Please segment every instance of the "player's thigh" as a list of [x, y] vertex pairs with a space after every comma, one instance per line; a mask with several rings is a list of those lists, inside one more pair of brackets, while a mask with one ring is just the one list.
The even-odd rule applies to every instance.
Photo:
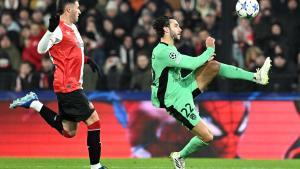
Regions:
[[190, 130], [191, 130], [199, 123], [200, 119], [199, 113], [197, 111], [194, 103], [192, 94], [186, 90], [187, 91], [181, 93], [183, 94], [179, 97], [181, 98], [176, 98], [173, 104], [167, 108], [167, 111], [179, 122], [184, 126]]
[[58, 102], [60, 113], [61, 118], [64, 120], [76, 122], [84, 121], [89, 118], [94, 111], [94, 109], [92, 109], [87, 97], [86, 96], [83, 91], [84, 90], [78, 90], [68, 93], [57, 93]]
[[64, 131], [69, 132], [67, 133], [71, 133], [71, 135], [75, 134], [77, 130], [78, 123], [76, 122], [66, 120], [62, 120], [62, 123]]
[[91, 125], [96, 122], [99, 121], [99, 117], [97, 112], [95, 109], [94, 111], [89, 118], [84, 121], [87, 126]]
[[194, 135], [198, 136], [202, 141], [207, 142], [207, 143], [212, 141], [213, 139], [213, 135], [212, 133], [204, 121], [201, 119], [198, 123], [191, 131]]

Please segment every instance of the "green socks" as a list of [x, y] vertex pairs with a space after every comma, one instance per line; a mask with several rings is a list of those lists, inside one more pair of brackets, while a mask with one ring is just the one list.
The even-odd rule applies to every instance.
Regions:
[[240, 68], [234, 66], [221, 63], [220, 68], [219, 75], [227, 78], [234, 79], [241, 79], [250, 81], [254, 81], [254, 73], [246, 71]]
[[204, 142], [201, 139], [196, 136], [194, 136], [189, 142], [180, 152], [180, 157], [186, 158], [187, 157], [194, 152], [198, 150], [199, 150], [200, 147], [206, 146], [209, 144]]

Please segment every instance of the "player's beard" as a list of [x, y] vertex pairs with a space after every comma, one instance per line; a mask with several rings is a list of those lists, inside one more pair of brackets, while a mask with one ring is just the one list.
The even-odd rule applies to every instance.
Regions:
[[175, 41], [180, 40], [180, 34], [177, 34], [174, 30], [173, 32], [170, 28], [170, 34], [171, 38]]

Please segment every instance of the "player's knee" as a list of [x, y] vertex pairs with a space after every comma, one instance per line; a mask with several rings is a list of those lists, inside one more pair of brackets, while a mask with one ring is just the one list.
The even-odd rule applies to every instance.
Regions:
[[205, 142], [208, 143], [212, 142], [214, 138], [215, 137], [211, 134], [209, 134], [208, 137], [207, 137]]
[[202, 136], [202, 141], [206, 142], [204, 143], [209, 143], [213, 141], [213, 135], [210, 133], [205, 134], [207, 135]]
[[76, 133], [76, 131], [75, 130], [69, 131], [67, 131], [63, 130], [62, 133], [63, 136], [67, 138], [71, 138], [75, 137]]
[[214, 60], [208, 62], [208, 66], [211, 71], [215, 73], [218, 73], [220, 69], [220, 63]]

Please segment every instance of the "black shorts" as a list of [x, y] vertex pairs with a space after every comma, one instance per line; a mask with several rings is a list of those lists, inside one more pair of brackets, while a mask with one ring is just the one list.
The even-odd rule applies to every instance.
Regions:
[[89, 108], [89, 102], [86, 95], [84, 93], [82, 89], [78, 90], [76, 90], [69, 93], [56, 93], [58, 102], [59, 109], [59, 113], [62, 119], [70, 121], [77, 122], [83, 121], [89, 118], [94, 111], [94, 109]]

